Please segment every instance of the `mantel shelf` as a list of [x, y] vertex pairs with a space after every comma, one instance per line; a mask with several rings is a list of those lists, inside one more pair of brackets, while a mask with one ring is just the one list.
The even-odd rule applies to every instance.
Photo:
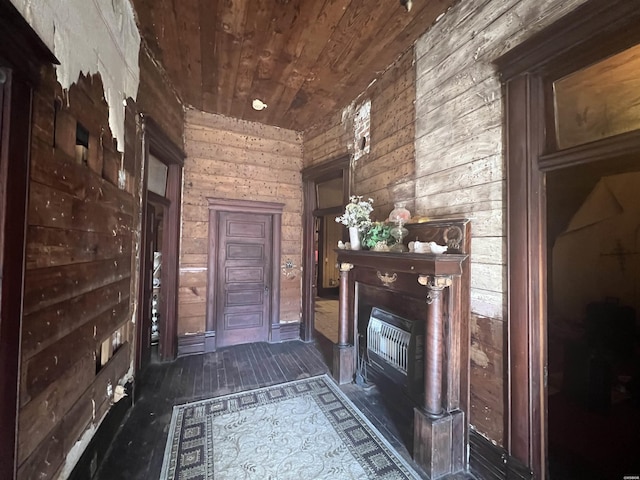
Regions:
[[357, 267], [363, 267], [387, 270], [391, 272], [415, 274], [420, 275], [461, 275], [463, 270], [463, 262], [468, 258], [468, 254], [436, 254], [381, 252], [362, 250], [346, 250], [338, 249], [338, 262], [343, 263], [349, 263]]

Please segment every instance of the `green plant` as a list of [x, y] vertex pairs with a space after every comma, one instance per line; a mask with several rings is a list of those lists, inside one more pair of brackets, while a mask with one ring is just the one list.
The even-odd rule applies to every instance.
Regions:
[[385, 222], [373, 222], [372, 224], [366, 232], [364, 236], [363, 243], [367, 248], [372, 248], [379, 242], [383, 242], [388, 245], [394, 242], [394, 240], [391, 234], [392, 225]]

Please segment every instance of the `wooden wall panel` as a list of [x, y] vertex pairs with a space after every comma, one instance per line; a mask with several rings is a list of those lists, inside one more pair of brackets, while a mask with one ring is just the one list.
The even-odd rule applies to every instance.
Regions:
[[[108, 112], [100, 76], [82, 77], [64, 95], [57, 83], [54, 69], [43, 69], [41, 82], [34, 95], [29, 206], [27, 219], [26, 262], [22, 332], [19, 427], [18, 444], [19, 478], [52, 478], [65, 467], [66, 456], [89, 425], [100, 421], [113, 400], [107, 394], [106, 383], [116, 386], [130, 367], [131, 351], [127, 336], [112, 359], [100, 369], [96, 362], [96, 350], [115, 330], [131, 321], [131, 298], [134, 242], [134, 204], [135, 164], [126, 174], [123, 189], [118, 186], [121, 157], [112, 140], [108, 122]], [[75, 151], [77, 122], [89, 131], [89, 151], [87, 164], [77, 161]], [[129, 145], [136, 142], [135, 122], [129, 122], [125, 135]]]
[[470, 374], [472, 387], [471, 398], [471, 416], [474, 421], [475, 428], [490, 436], [490, 438], [504, 438], [504, 422], [503, 418], [505, 411], [505, 387], [503, 380], [505, 373], [506, 362], [503, 353], [506, 348], [506, 325], [502, 321], [471, 314], [471, 369]]
[[325, 119], [312, 128], [305, 132], [304, 165], [308, 167], [354, 152], [354, 110], [367, 99], [371, 99], [370, 128], [370, 152], [361, 157], [351, 165], [354, 182], [352, 190], [354, 194], [374, 198], [375, 218], [384, 220], [392, 209], [394, 202], [402, 200], [412, 203], [414, 194], [415, 161], [414, 132], [415, 70], [413, 66], [413, 50], [409, 50], [402, 55], [385, 73], [353, 102], [352, 106], [341, 113]]
[[433, 217], [462, 216], [472, 220], [471, 279], [472, 339], [471, 352], [471, 422], [478, 432], [501, 445], [505, 445], [505, 422], [506, 314], [507, 275], [505, 237], [506, 188], [503, 149], [503, 104], [501, 84], [492, 62], [498, 56], [579, 5], [582, 1], [489, 0], [482, 2], [459, 2], [417, 42], [415, 47], [416, 89], [415, 151], [415, 210], [417, 214]]
[[89, 424], [103, 417], [111, 403], [111, 398], [106, 395], [107, 385], [115, 385], [125, 374], [130, 364], [130, 348], [128, 344], [124, 344], [114, 355], [109, 363], [96, 375], [87, 389], [82, 392], [80, 396], [62, 418], [57, 419], [55, 426], [35, 448], [28, 458], [19, 466], [17, 479], [50, 478], [58, 478], [66, 455]]
[[[282, 260], [290, 259], [297, 265], [301, 265], [302, 233], [301, 219], [302, 211], [302, 141], [300, 133], [192, 110], [186, 112], [185, 136], [185, 154], [182, 238], [179, 291], [179, 336], [205, 332], [208, 247], [208, 229], [209, 213], [207, 197], [285, 203], [282, 219]], [[282, 278], [280, 320], [284, 323], [299, 321], [301, 308], [300, 283], [288, 281]]]

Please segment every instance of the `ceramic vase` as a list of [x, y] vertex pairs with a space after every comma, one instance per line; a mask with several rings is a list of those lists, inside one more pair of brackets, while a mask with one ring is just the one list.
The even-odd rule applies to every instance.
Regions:
[[360, 233], [357, 227], [349, 227], [349, 234], [350, 240], [351, 250], [361, 250]]

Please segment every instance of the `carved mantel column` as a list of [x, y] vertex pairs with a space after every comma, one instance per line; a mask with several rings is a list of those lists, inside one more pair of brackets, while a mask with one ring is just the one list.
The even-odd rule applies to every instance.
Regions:
[[425, 369], [424, 382], [425, 382], [423, 410], [432, 417], [440, 417], [444, 412], [442, 398], [442, 391], [444, 364], [444, 328], [443, 321], [442, 296], [443, 290], [452, 284], [452, 276], [438, 276], [420, 275], [417, 283], [427, 287], [428, 292], [426, 298], [427, 312], [424, 349]]
[[464, 450], [463, 439], [455, 433], [463, 430], [464, 415], [461, 411], [448, 412], [443, 402], [443, 376], [447, 370], [447, 357], [443, 305], [443, 292], [453, 284], [453, 277], [449, 275], [420, 275], [417, 282], [427, 288], [426, 302], [427, 306], [424, 351], [425, 370], [424, 375], [424, 401], [422, 407], [414, 409], [414, 460], [424, 468], [432, 479], [458, 470], [464, 466], [464, 460], [460, 458], [460, 452]]
[[354, 266], [350, 263], [340, 263], [339, 296], [339, 333], [338, 340], [339, 338], [338, 346], [344, 346], [348, 345], [349, 321], [349, 314], [348, 310], [349, 300], [349, 294], [348, 290], [349, 286], [348, 281], [348, 275]]
[[340, 263], [340, 270], [339, 297], [339, 327], [338, 344], [334, 345], [333, 354], [333, 378], [340, 384], [350, 383], [353, 379], [355, 372], [355, 363], [354, 346], [349, 344], [349, 273], [355, 266], [350, 263]]

